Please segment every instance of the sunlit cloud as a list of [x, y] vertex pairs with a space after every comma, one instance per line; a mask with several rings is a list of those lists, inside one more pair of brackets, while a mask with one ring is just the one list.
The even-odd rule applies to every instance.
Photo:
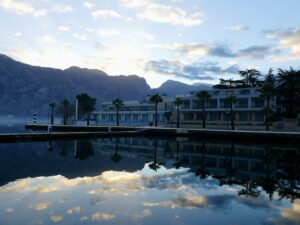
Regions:
[[47, 209], [50, 203], [46, 202], [41, 202], [43, 203], [39, 203], [34, 206], [34, 207], [37, 211], [41, 211]]
[[88, 40], [89, 36], [84, 34], [73, 33], [73, 35], [72, 33], [73, 37], [81, 41], [85, 41]]
[[35, 10], [33, 6], [29, 3], [22, 1], [17, 1], [19, 2], [12, 0], [1, 0], [0, 2], [0, 6], [7, 10], [14, 12], [18, 14], [29, 14], [34, 13]]
[[13, 35], [16, 37], [21, 37], [22, 35], [22, 33], [21, 32], [17, 32]]
[[56, 4], [52, 6], [52, 11], [56, 12], [57, 13], [66, 13], [74, 11], [74, 10], [70, 5], [62, 4]]
[[114, 29], [98, 29], [97, 31], [98, 35], [105, 37], [113, 37], [119, 35], [120, 33], [118, 30]]
[[46, 44], [52, 44], [56, 43], [56, 42], [55, 38], [49, 35], [44, 35], [39, 37], [38, 36], [38, 40], [39, 40], [45, 43]]
[[95, 6], [92, 2], [84, 1], [86, 2], [82, 2], [84, 3], [82, 4], [84, 8], [91, 9], [95, 7]]
[[250, 27], [245, 25], [237, 25], [233, 26], [229, 26], [225, 27], [225, 29], [233, 31], [238, 32], [246, 31], [250, 29]]
[[141, 10], [137, 15], [141, 19], [147, 20], [159, 23], [165, 23], [169, 24], [174, 25], [193, 26], [201, 24], [203, 22], [201, 18], [203, 14], [198, 12], [194, 13], [190, 13], [183, 9], [178, 7], [173, 7], [173, 6], [156, 3], [151, 0], [144, 0], [140, 1], [134, 0], [121, 0], [125, 7], [134, 8]]
[[298, 200], [294, 202], [291, 208], [283, 209], [282, 209], [281, 213], [282, 217], [286, 218], [287, 219], [296, 223], [300, 223], [300, 200]]
[[114, 214], [106, 213], [95, 212], [91, 217], [91, 220], [94, 221], [99, 221], [103, 220], [105, 221], [109, 221], [115, 218], [115, 215]]
[[96, 10], [98, 11], [94, 11], [93, 10], [92, 15], [94, 19], [107, 18], [122, 18], [122, 16], [120, 14], [113, 10]]
[[67, 214], [69, 214], [69, 215], [74, 213], [78, 213], [76, 214], [81, 213], [85, 211], [85, 208], [84, 207], [76, 206], [78, 207], [71, 208], [67, 210]]
[[54, 215], [50, 217], [53, 222], [59, 222], [63, 220], [63, 217], [60, 215]]
[[141, 212], [137, 213], [132, 217], [136, 220], [141, 220], [152, 215], [152, 213], [150, 209], [146, 209]]
[[66, 26], [59, 26], [58, 29], [60, 32], [66, 32], [70, 31], [70, 27]]

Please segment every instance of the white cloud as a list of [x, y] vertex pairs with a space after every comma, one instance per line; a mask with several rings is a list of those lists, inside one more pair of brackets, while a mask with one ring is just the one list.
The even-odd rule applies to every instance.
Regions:
[[94, 32], [96, 30], [90, 27], [86, 27], [85, 30], [90, 33]]
[[93, 3], [86, 1], [87, 2], [83, 2], [83, 4], [82, 4], [84, 8], [90, 9], [94, 8], [95, 5]]
[[203, 22], [200, 18], [203, 14], [199, 12], [195, 13], [191, 15], [185, 10], [181, 8], [162, 4], [155, 3], [150, 0], [140, 0], [142, 1], [134, 0], [121, 0], [123, 4], [127, 7], [132, 8], [137, 8], [142, 10], [138, 15], [139, 18], [155, 22], [162, 23], [167, 23], [173, 25], [177, 25], [192, 26], [201, 24]]
[[35, 9], [30, 3], [21, 1], [9, 0], [0, 0], [0, 7], [2, 7], [7, 10], [21, 15], [22, 14], [29, 14], [34, 16], [35, 17], [43, 16], [47, 15], [48, 10], [46, 9]]
[[79, 40], [84, 41], [88, 39], [88, 36], [84, 34], [73, 33], [73, 37]]
[[25, 2], [19, 1], [17, 2], [13, 0], [0, 0], [0, 6], [6, 9], [7, 10], [14, 12], [18, 14], [29, 14], [34, 12], [35, 11], [34, 7], [30, 4]]
[[149, 41], [151, 41], [155, 39], [155, 36], [149, 33], [142, 32], [138, 32], [136, 35], [139, 37], [143, 38]]
[[16, 37], [21, 37], [22, 35], [22, 33], [21, 32], [17, 32], [13, 35]]
[[58, 29], [60, 32], [66, 32], [70, 31], [70, 28], [66, 26], [59, 26]]
[[237, 25], [233, 26], [229, 26], [224, 28], [230, 30], [232, 31], [239, 32], [245, 31], [250, 29], [250, 27], [249, 26], [241, 25]]
[[63, 13], [72, 12], [73, 10], [74, 9], [70, 6], [65, 4], [57, 4], [53, 6], [52, 9], [53, 11], [59, 13]]
[[56, 43], [56, 40], [51, 36], [47, 35], [43, 35], [43, 36], [38, 37], [39, 40], [47, 44], [52, 44]]
[[98, 11], [93, 11], [92, 14], [93, 18], [97, 19], [102, 18], [122, 18], [122, 16], [118, 13], [112, 10], [96, 10]]
[[119, 35], [121, 33], [117, 30], [113, 29], [98, 29], [97, 31], [98, 35], [106, 37], [111, 37]]
[[63, 220], [63, 217], [59, 215], [53, 215], [52, 217], [51, 215], [51, 220], [54, 222], [59, 222]]

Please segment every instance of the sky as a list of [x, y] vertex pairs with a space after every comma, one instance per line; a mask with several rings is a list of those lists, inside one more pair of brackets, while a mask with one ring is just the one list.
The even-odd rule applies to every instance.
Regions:
[[71, 66], [76, 66], [103, 70], [110, 75], [128, 75], [135, 74], [145, 78], [151, 87], [157, 87], [167, 80], [171, 79], [190, 84], [201, 83], [217, 84], [220, 79], [239, 78], [238, 71], [251, 68], [258, 69], [264, 74], [271, 68], [280, 68], [287, 69], [291, 66], [299, 70], [300, 65], [300, 0], [143, 0], [30, 0], [0, 0], [0, 52], [22, 62], [34, 65], [65, 69]]

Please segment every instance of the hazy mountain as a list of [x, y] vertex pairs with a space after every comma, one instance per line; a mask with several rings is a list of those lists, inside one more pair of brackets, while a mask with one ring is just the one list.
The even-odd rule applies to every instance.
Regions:
[[169, 81], [164, 82], [161, 86], [155, 89], [151, 89], [153, 93], [166, 94], [169, 96], [173, 96], [186, 94], [191, 92], [192, 91], [208, 90], [211, 89], [211, 85], [207, 84], [203, 84], [199, 83], [193, 85], [189, 85], [181, 82], [171, 80], [167, 80]]
[[125, 76], [109, 76], [104, 72], [99, 70], [83, 69], [76, 67], [71, 67], [65, 70], [33, 66], [18, 62], [4, 55], [0, 55], [0, 99], [1, 115], [8, 115], [8, 114], [20, 116], [32, 115], [33, 112], [46, 115], [49, 113], [49, 101], [61, 102], [65, 97], [74, 102], [76, 95], [85, 92], [91, 96], [96, 98], [98, 103], [105, 101], [109, 101], [115, 98], [119, 97], [125, 100], [134, 99], [143, 99], [152, 91], [144, 79], [135, 75]]

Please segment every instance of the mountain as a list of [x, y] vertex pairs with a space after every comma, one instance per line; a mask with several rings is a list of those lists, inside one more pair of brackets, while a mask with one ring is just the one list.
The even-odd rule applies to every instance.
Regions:
[[193, 85], [189, 85], [181, 82], [170, 80], [168, 80], [165, 82], [159, 87], [155, 89], [152, 89], [152, 93], [166, 94], [166, 95], [174, 97], [177, 95], [182, 95], [187, 94], [193, 91], [206, 90], [212, 89], [211, 88], [212, 86], [208, 84], [204, 84], [198, 83]]
[[76, 95], [84, 92], [97, 99], [98, 104], [103, 101], [110, 101], [115, 98], [119, 97], [124, 100], [143, 99], [151, 92], [151, 89], [144, 79], [135, 75], [125, 76], [110, 76], [100, 70], [84, 69], [77, 67], [71, 67], [64, 70], [33, 66], [16, 61], [0, 53], [0, 114], [4, 115], [27, 116], [32, 115], [35, 111], [38, 115], [42, 114], [46, 116], [49, 112], [49, 102], [54, 101], [58, 103], [67, 98], [71, 101], [75, 101]]

